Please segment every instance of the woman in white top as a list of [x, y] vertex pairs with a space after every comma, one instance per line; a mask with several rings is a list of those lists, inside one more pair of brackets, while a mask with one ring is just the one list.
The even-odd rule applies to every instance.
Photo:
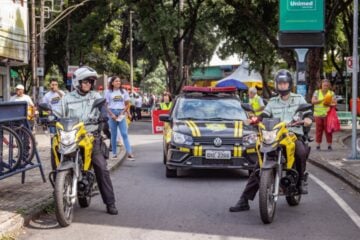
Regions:
[[110, 119], [111, 143], [113, 158], [117, 158], [117, 148], [116, 144], [117, 134], [117, 129], [119, 129], [128, 155], [128, 160], [133, 160], [134, 158], [131, 147], [129, 142], [127, 126], [126, 119], [126, 114], [130, 106], [130, 99], [129, 95], [127, 91], [121, 88], [121, 79], [117, 76], [113, 76], [110, 81], [109, 89], [106, 93], [105, 97], [107, 102], [108, 113], [111, 119]]

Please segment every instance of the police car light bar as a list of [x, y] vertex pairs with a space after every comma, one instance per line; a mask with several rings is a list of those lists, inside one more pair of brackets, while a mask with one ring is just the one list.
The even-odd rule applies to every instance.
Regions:
[[236, 87], [204, 87], [188, 86], [184, 86], [182, 90], [184, 92], [194, 92], [211, 93], [215, 93], [236, 92]]

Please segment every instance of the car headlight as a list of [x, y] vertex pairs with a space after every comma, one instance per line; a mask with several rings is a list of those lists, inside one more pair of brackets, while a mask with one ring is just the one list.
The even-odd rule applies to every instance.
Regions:
[[271, 143], [275, 142], [278, 130], [279, 129], [277, 129], [270, 131], [262, 130], [262, 139], [265, 144], [273, 144]]
[[59, 130], [60, 136], [60, 142], [64, 145], [70, 145], [74, 143], [76, 139], [76, 134], [78, 130], [76, 128], [75, 130], [69, 131], [67, 131]]
[[172, 139], [174, 143], [179, 144], [192, 145], [193, 143], [193, 138], [190, 136], [182, 134], [177, 132], [173, 132], [172, 135]]
[[243, 137], [243, 145], [246, 146], [251, 145], [256, 143], [258, 136], [257, 138], [257, 134], [253, 133], [248, 135], [247, 135]]

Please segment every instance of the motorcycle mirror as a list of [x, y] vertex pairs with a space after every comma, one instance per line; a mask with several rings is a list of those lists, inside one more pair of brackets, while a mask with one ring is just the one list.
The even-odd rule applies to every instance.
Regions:
[[92, 106], [91, 111], [91, 112], [96, 108], [98, 108], [100, 110], [101, 107], [105, 104], [106, 100], [105, 98], [99, 98], [95, 100]]
[[40, 103], [39, 105], [39, 109], [45, 111], [51, 111], [52, 110], [51, 105], [50, 105], [47, 103]]
[[304, 112], [310, 110], [312, 110], [313, 107], [312, 104], [304, 103], [306, 104], [300, 104], [296, 111], [296, 113], [299, 112]]
[[254, 111], [251, 105], [247, 103], [241, 103], [241, 106], [245, 111], [250, 112], [254, 112]]

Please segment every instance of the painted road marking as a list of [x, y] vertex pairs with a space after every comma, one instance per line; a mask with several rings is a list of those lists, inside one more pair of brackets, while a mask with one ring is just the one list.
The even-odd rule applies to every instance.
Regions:
[[336, 202], [346, 213], [352, 220], [359, 229], [360, 229], [360, 216], [343, 200], [338, 194], [322, 181], [316, 177], [314, 175], [310, 174], [310, 178], [314, 181], [330, 195]]

